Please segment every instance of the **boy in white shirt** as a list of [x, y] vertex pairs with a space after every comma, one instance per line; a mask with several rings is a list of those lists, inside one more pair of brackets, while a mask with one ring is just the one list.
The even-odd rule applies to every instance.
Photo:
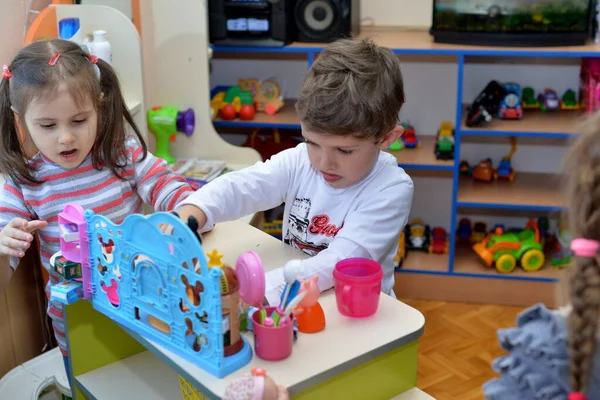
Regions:
[[[283, 229], [284, 242], [312, 256], [303, 262], [302, 279], [319, 274], [318, 285], [323, 292], [334, 285], [332, 273], [337, 262], [345, 258], [362, 257], [379, 261], [385, 273], [381, 291], [394, 297], [394, 261], [400, 234], [407, 221], [413, 197], [413, 183], [392, 155], [382, 151], [401, 136], [403, 129], [397, 125], [399, 112], [405, 100], [399, 60], [389, 49], [377, 46], [370, 40], [340, 40], [329, 45], [318, 57], [302, 85], [296, 107], [306, 142], [272, 156], [270, 160], [222, 176], [206, 185], [177, 206], [177, 212], [185, 222], [191, 214], [197, 218], [201, 232], [209, 231], [217, 223], [236, 219], [255, 212], [271, 209], [285, 202]], [[266, 274], [266, 298], [270, 305], [277, 305], [285, 283], [281, 267]]]

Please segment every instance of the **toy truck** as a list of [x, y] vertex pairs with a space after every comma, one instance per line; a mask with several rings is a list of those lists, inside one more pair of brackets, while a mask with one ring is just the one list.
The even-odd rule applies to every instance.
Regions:
[[545, 259], [539, 231], [536, 221], [530, 218], [524, 230], [517, 232], [504, 232], [500, 227], [490, 234], [481, 242], [474, 245], [473, 250], [477, 253], [487, 266], [491, 267], [495, 266], [496, 270], [501, 273], [509, 273], [513, 271], [518, 262], [525, 271], [531, 272], [536, 271], [543, 267]]

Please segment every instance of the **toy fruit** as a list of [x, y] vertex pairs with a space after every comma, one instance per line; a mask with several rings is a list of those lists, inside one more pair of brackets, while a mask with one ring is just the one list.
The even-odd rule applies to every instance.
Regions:
[[256, 113], [255, 107], [251, 105], [245, 104], [243, 105], [242, 105], [239, 112], [239, 116], [241, 120], [252, 120], [254, 117]]
[[225, 120], [231, 120], [235, 119], [237, 113], [234, 106], [230, 104], [225, 104], [220, 110], [221, 118]]
[[496, 270], [501, 273], [508, 273], [514, 270], [518, 261], [524, 270], [529, 272], [536, 271], [543, 267], [545, 259], [541, 242], [539, 230], [536, 221], [530, 218], [524, 230], [517, 232], [504, 232], [502, 228], [498, 228], [495, 232], [490, 233], [483, 241], [474, 245], [473, 249], [485, 263], [489, 267], [495, 265]]

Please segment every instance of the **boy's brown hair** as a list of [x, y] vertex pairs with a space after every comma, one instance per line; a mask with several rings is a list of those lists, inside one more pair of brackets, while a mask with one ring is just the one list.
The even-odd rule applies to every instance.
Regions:
[[305, 128], [313, 132], [344, 136], [351, 135], [359, 138], [379, 140], [397, 125], [399, 112], [405, 101], [404, 87], [398, 58], [390, 49], [378, 46], [370, 39], [355, 40], [343, 39], [332, 43], [326, 47], [313, 64], [301, 87], [296, 107], [299, 119]]
[[[570, 382], [572, 392], [587, 393], [590, 374], [593, 368], [600, 314], [600, 253], [592, 257], [577, 257], [572, 271], [569, 291], [572, 308], [569, 319]], [[600, 241], [600, 111], [586, 122], [583, 128], [584, 134], [578, 137], [565, 158], [564, 175], [567, 180], [568, 214], [570, 227], [574, 238], [582, 238]]]
[[[92, 161], [95, 168], [100, 169], [105, 166], [122, 179], [121, 173], [126, 164], [127, 159], [122, 155], [126, 153], [125, 142], [127, 134], [126, 123], [133, 129], [143, 150], [142, 160], [147, 156], [147, 149], [143, 136], [133, 120], [127, 108], [116, 73], [109, 64], [99, 58], [96, 64], [100, 72], [100, 79], [96, 74], [94, 65], [80, 46], [70, 41], [55, 39], [34, 42], [20, 51], [10, 64], [10, 78], [0, 78], [0, 173], [10, 176], [13, 181], [20, 183], [38, 183], [33, 175], [33, 168], [27, 161], [27, 156], [24, 144], [29, 139], [20, 137], [18, 128], [22, 129], [28, 137], [24, 116], [30, 103], [35, 97], [52, 95], [62, 83], [66, 83], [75, 102], [80, 104], [89, 95], [98, 114], [97, 136], [92, 151]], [[60, 53], [54, 65], [50, 65], [48, 61]], [[12, 109], [19, 113], [19, 128]]]

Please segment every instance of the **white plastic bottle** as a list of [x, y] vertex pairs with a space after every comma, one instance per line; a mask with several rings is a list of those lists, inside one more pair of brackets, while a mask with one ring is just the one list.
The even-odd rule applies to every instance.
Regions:
[[92, 53], [106, 62], [110, 64], [112, 63], [112, 55], [111, 44], [106, 40], [107, 33], [103, 30], [97, 30], [93, 32], [93, 40], [90, 44]]

